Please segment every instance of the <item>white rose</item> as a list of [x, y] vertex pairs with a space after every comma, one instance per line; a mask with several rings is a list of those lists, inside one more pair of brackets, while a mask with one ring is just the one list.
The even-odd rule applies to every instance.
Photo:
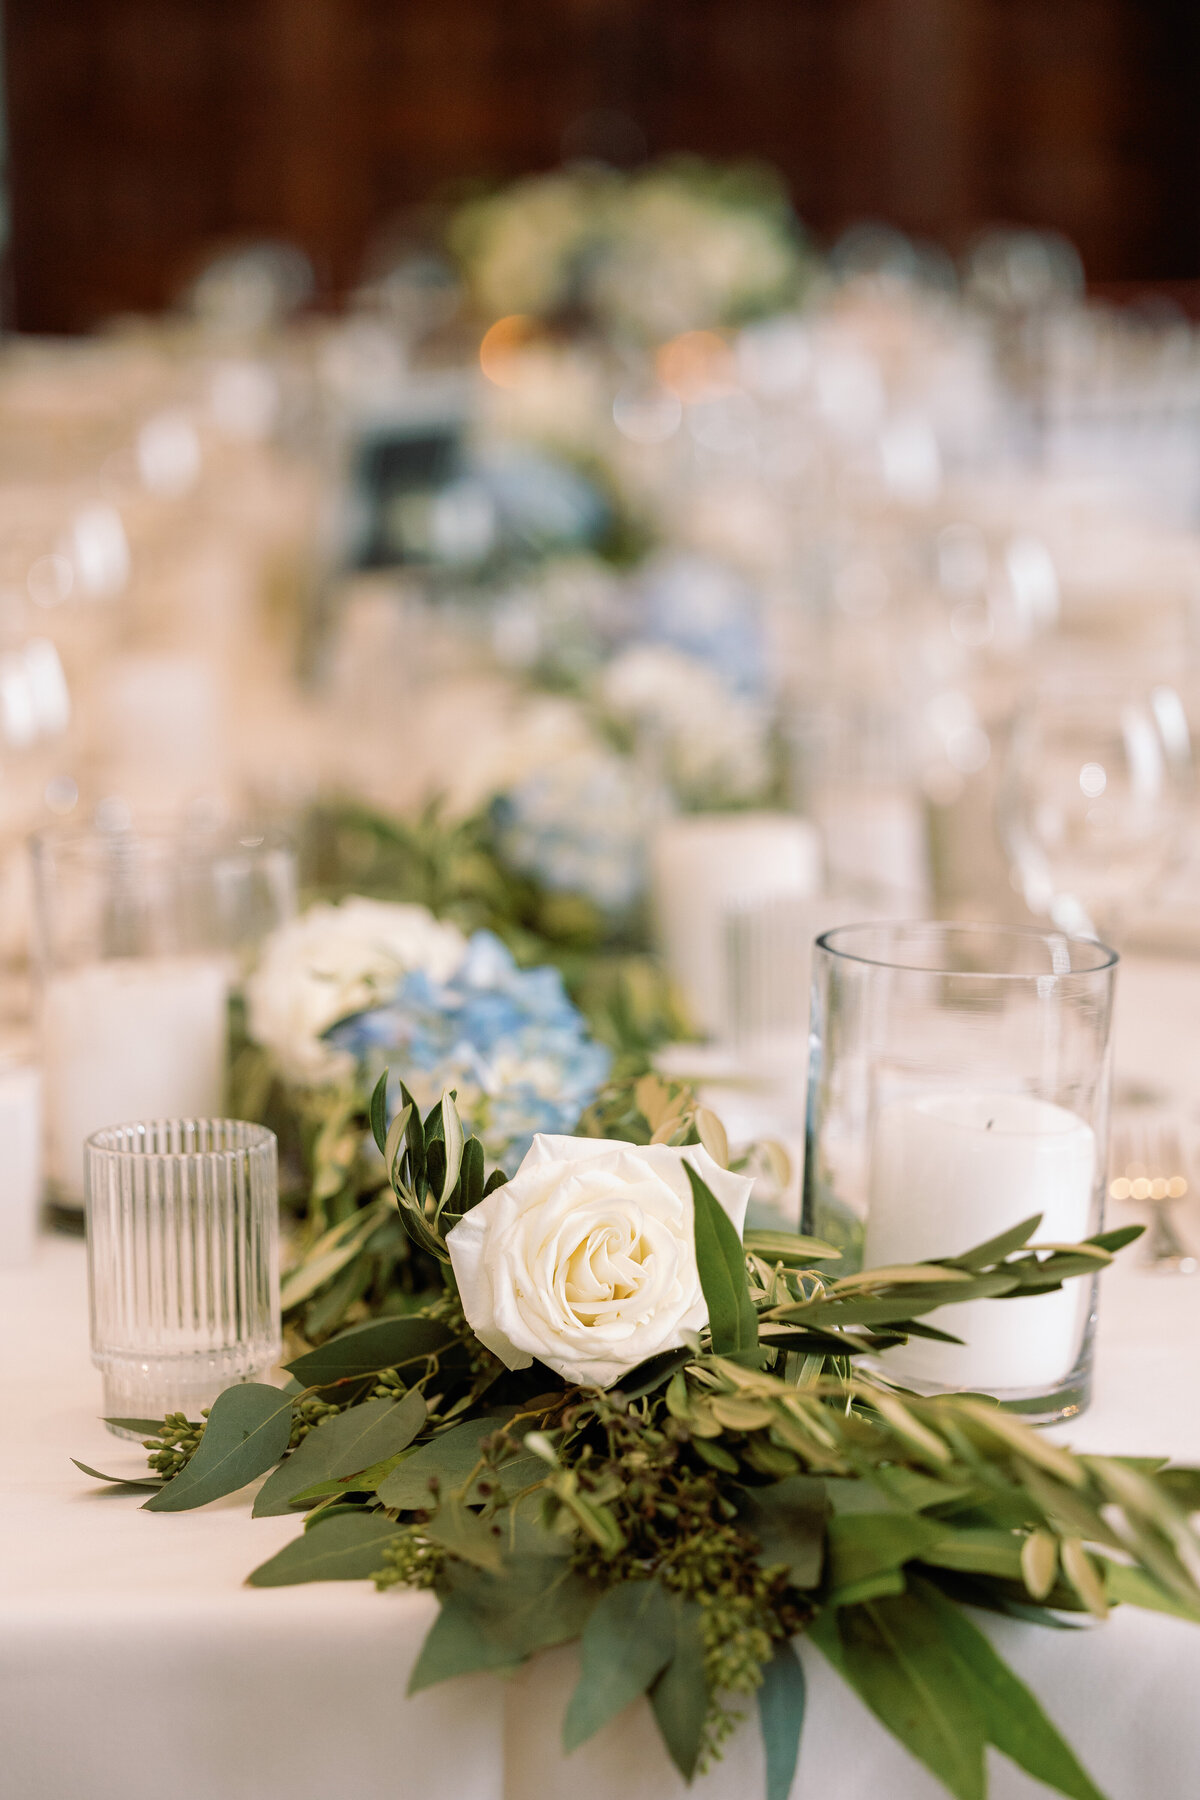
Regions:
[[284, 1077], [303, 1086], [338, 1080], [352, 1072], [354, 1057], [325, 1043], [320, 1035], [334, 1023], [388, 995], [401, 974], [420, 969], [436, 981], [447, 980], [463, 960], [468, 942], [455, 926], [438, 921], [425, 907], [352, 897], [338, 904], [318, 904], [271, 935], [266, 941], [258, 967], [247, 983], [247, 1023], [250, 1037], [271, 1051]]
[[447, 1234], [446, 1242], [468, 1320], [479, 1339], [511, 1369], [527, 1367], [535, 1357], [568, 1380], [605, 1388], [650, 1356], [678, 1345], [708, 1322], [694, 1250], [693, 1200], [685, 1162], [700, 1174], [741, 1235], [752, 1179], [723, 1171], [702, 1147], [639, 1146], [602, 1140], [538, 1135], [513, 1179], [487, 1197]]

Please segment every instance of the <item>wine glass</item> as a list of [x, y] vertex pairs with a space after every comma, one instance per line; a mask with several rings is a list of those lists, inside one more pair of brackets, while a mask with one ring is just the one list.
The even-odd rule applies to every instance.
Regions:
[[1192, 735], [1180, 691], [1169, 684], [1083, 680], [1044, 687], [1031, 694], [1017, 713], [998, 799], [999, 828], [1017, 884], [1031, 910], [1073, 936], [1112, 937], [1183, 857], [1187, 844], [1194, 785]]

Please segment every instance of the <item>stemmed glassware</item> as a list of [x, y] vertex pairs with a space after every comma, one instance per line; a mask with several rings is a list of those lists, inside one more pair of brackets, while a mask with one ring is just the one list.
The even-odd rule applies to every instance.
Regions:
[[1194, 753], [1188, 717], [1179, 689], [1167, 683], [1083, 679], [1071, 685], [1064, 681], [1035, 690], [1017, 712], [998, 800], [999, 827], [1016, 882], [1032, 912], [1073, 936], [1121, 936], [1132, 913], [1146, 902], [1187, 851], [1195, 784]]

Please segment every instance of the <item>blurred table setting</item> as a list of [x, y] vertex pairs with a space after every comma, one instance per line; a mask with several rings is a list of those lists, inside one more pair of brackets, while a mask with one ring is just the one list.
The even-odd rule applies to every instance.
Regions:
[[[1116, 311], [1088, 299], [1072, 247], [1048, 233], [991, 232], [956, 264], [884, 227], [859, 227], [821, 254], [767, 173], [679, 159], [624, 174], [579, 166], [516, 182], [380, 244], [341, 314], [317, 314], [303, 255], [266, 242], [215, 257], [165, 316], [124, 319], [86, 339], [0, 341], [0, 1519], [0, 1718], [13, 1800], [183, 1792], [190, 1800], [577, 1795], [698, 1796], [1034, 1795], [1185, 1795], [1195, 1784], [1200, 1434], [1200, 811], [1200, 333], [1181, 317]], [[385, 1500], [402, 1460], [470, 1427], [490, 1379], [495, 1430], [535, 1415], [541, 1374], [599, 1391], [668, 1356], [627, 1414], [708, 1482], [734, 1477], [752, 1509], [771, 1482], [852, 1483], [906, 1461], [887, 1518], [960, 1523], [980, 1562], [863, 1561], [854, 1578], [746, 1575], [722, 1624], [708, 1576], [672, 1590], [673, 1646], [583, 1731], [573, 1630], [404, 1697], [454, 1565], [496, 1572], [471, 1537], [496, 1496], [465, 1463], [455, 1538], [402, 1556], [418, 1498]], [[694, 1302], [662, 1337], [620, 1312], [666, 1240], [626, 1253], [606, 1212], [555, 1286], [642, 1346], [610, 1367], [516, 1336], [492, 1239], [469, 1270], [462, 1245], [556, 1157], [589, 1206], [587, 1158], [633, 1153], [682, 1182]], [[962, 1603], [1053, 1724], [989, 1725], [983, 1701], [925, 1731], [815, 1624], [833, 1591], [845, 1609]], [[411, 1436], [311, 1482], [312, 1537], [385, 1521], [374, 1562], [242, 1585], [300, 1540], [299, 1488], [252, 1520], [238, 1490], [368, 1414], [384, 1433], [416, 1395]], [[594, 1560], [626, 1555], [610, 1491], [562, 1465], [573, 1420], [555, 1412], [515, 1452], [553, 1487], [537, 1532], [580, 1530]], [[213, 1450], [221, 1408], [242, 1390], [288, 1410], [275, 1454], [185, 1517], [162, 1518]], [[765, 1432], [763, 1350], [801, 1392], [844, 1381], [847, 1441], [729, 1451], [723, 1433]], [[711, 1429], [685, 1353], [717, 1357], [718, 1316], [700, 1244], [705, 1205], [735, 1240], [731, 1294], [796, 1339], [731, 1338]], [[329, 1346], [429, 1327], [454, 1373], [409, 1390], [392, 1351], [332, 1378]], [[967, 1282], [960, 1314], [991, 1330], [955, 1365], [926, 1287]], [[851, 1353], [880, 1378], [863, 1403], [893, 1450], [857, 1445]], [[700, 1716], [666, 1686], [696, 1631]], [[969, 1394], [1025, 1436], [981, 1449]], [[583, 1686], [611, 1685], [587, 1623]], [[726, 1491], [712, 1531], [752, 1531]], [[354, 1508], [329, 1484], [378, 1471]], [[226, 1457], [276, 1426], [247, 1416]]]

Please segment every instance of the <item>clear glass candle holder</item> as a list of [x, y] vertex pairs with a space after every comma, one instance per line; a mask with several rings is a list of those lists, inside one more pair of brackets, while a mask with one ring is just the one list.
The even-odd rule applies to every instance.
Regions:
[[229, 998], [257, 941], [295, 911], [295, 859], [289, 847], [254, 835], [240, 836], [167, 826], [107, 830], [68, 827], [42, 833], [33, 840], [35, 911], [34, 944], [45, 1082], [47, 1196], [54, 1222], [65, 1229], [82, 1229], [85, 1141], [91, 1133], [121, 1119], [212, 1117], [223, 1111], [229, 1040]]
[[[1076, 1242], [1101, 1228], [1106, 1175], [1111, 1015], [1117, 954], [1098, 942], [991, 925], [892, 923], [843, 926], [819, 937], [814, 950], [803, 1227], [842, 1249], [840, 1272], [956, 1256], [1036, 1214], [1042, 1219], [1033, 1241]], [[985, 1392], [1043, 1422], [1082, 1411], [1089, 1397], [1097, 1282], [1078, 1277], [1056, 1293], [944, 1307], [930, 1322], [964, 1340], [960, 1347], [915, 1338], [877, 1358], [877, 1372], [915, 1390]]]
[[92, 1134], [84, 1148], [92, 1359], [104, 1378], [104, 1417], [150, 1419], [178, 1409], [194, 1419], [227, 1385], [263, 1376], [279, 1359], [281, 1343], [278, 1259], [277, 1156], [275, 1134], [261, 1126], [231, 1119], [161, 1121], [116, 1126]]

